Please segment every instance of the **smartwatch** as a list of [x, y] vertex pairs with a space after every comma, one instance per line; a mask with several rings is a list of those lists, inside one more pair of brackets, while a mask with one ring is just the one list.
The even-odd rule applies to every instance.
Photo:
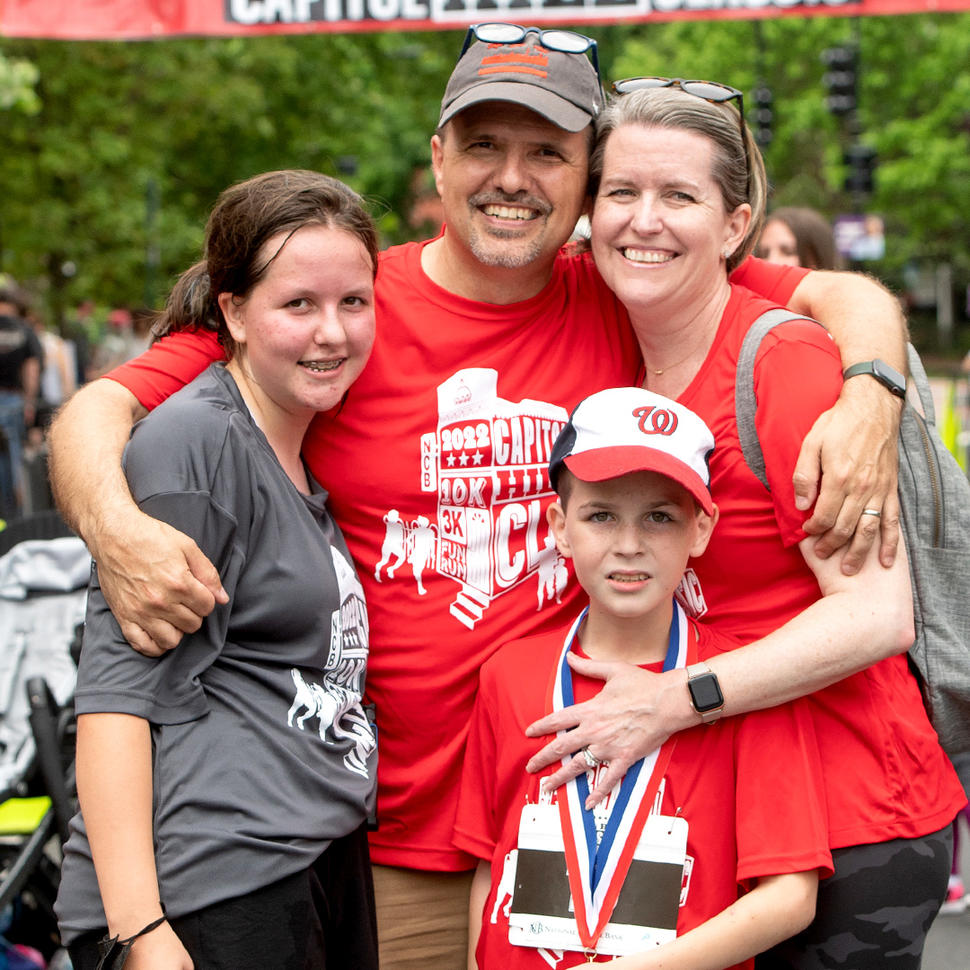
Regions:
[[863, 374], [870, 375], [883, 385], [895, 396], [904, 398], [906, 394], [906, 380], [904, 376], [882, 360], [876, 359], [855, 364], [846, 369], [843, 373], [844, 380]]
[[723, 711], [724, 698], [716, 675], [705, 662], [699, 662], [686, 667], [687, 686], [692, 706], [705, 723], [712, 723], [720, 717]]

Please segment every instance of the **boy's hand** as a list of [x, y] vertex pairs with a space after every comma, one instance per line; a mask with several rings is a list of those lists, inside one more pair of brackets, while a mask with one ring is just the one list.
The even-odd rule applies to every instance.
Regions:
[[621, 779], [632, 764], [660, 746], [673, 733], [691, 722], [676, 723], [672, 715], [675, 694], [685, 707], [687, 700], [683, 671], [655, 674], [625, 662], [585, 660], [570, 651], [567, 661], [577, 673], [604, 680], [604, 687], [593, 699], [545, 716], [525, 729], [528, 737], [537, 737], [564, 730], [528, 761], [527, 771], [536, 773], [570, 755], [571, 759], [543, 782], [547, 789], [555, 789], [589, 769], [583, 749], [587, 747], [594, 758], [609, 764], [587, 799], [588, 810], [603, 800]]

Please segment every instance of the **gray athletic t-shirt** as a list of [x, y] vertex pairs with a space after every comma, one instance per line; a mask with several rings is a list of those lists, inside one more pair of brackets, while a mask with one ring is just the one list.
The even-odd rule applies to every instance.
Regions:
[[[154, 747], [154, 805], [156, 856], [162, 902], [171, 917], [261, 888], [309, 866], [333, 840], [359, 827], [375, 794], [376, 760], [375, 734], [360, 705], [369, 639], [364, 597], [343, 540], [325, 507], [325, 492], [303, 497], [288, 479], [225, 368], [217, 363], [137, 425], [125, 453], [125, 472], [140, 508], [192, 536], [217, 568], [231, 601], [213, 612], [194, 635], [160, 659], [142, 657], [127, 645], [102, 596], [95, 571], [92, 577], [76, 695], [77, 713], [124, 712], [150, 720]], [[64, 940], [106, 924], [82, 819], [76, 816], [66, 848], [57, 911]]]

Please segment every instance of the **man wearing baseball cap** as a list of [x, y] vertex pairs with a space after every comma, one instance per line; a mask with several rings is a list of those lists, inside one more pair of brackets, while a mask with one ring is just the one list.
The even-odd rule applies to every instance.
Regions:
[[[484, 23], [470, 29], [442, 104], [440, 127], [430, 141], [433, 166], [446, 224], [435, 239], [392, 247], [382, 254], [376, 285], [378, 331], [372, 358], [338, 413], [313, 423], [304, 442], [304, 459], [323, 485], [365, 583], [372, 642], [366, 688], [376, 710], [380, 741], [378, 824], [372, 842], [383, 967], [458, 967], [465, 963], [465, 897], [475, 859], [451, 843], [464, 743], [481, 665], [502, 643], [557, 624], [563, 609], [574, 609], [579, 592], [556, 557], [543, 512], [553, 498], [545, 472], [552, 440], [576, 403], [596, 390], [635, 383], [641, 360], [624, 311], [588, 259], [561, 251], [587, 203], [588, 154], [602, 97], [592, 40], [569, 31]], [[127, 495], [119, 457], [133, 422], [223, 354], [212, 332], [201, 328], [167, 336], [136, 361], [85, 387], [66, 408], [54, 431], [52, 468], [61, 511], [93, 549], [106, 598], [133, 647], [156, 655], [175, 646], [224, 596], [212, 565], [187, 538], [143, 515]], [[753, 261], [741, 270], [744, 285], [837, 327], [864, 286], [867, 312], [845, 350], [855, 360], [877, 357], [902, 366], [885, 333], [900, 319], [891, 297], [861, 278], [825, 275]], [[863, 382], [850, 381], [850, 402], [825, 448], [841, 459], [867, 451], [861, 442], [896, 440], [883, 404]], [[843, 490], [834, 477], [821, 502], [833, 514], [843, 508]], [[846, 495], [859, 490], [857, 477], [843, 467]], [[887, 472], [865, 492], [889, 489]]]
[[584, 58], [573, 56], [595, 49], [595, 42], [569, 31], [555, 30], [535, 31], [530, 38], [540, 43], [528, 43], [531, 33], [503, 24], [477, 25], [470, 38], [481, 38], [487, 42], [466, 46], [448, 82], [442, 101], [439, 129], [459, 113], [473, 105], [493, 101], [521, 104], [568, 132], [579, 132], [587, 129], [602, 107], [602, 92], [597, 70]]
[[[595, 393], [577, 406], [553, 447], [548, 474], [560, 497], [547, 512], [558, 550], [573, 563], [588, 606], [556, 629], [505, 645], [484, 665], [466, 752], [456, 824], [456, 844], [479, 857], [470, 903], [470, 965], [508, 970], [564, 968], [662, 949], [673, 965], [752, 967], [754, 954], [811, 922], [819, 872], [831, 873], [820, 769], [810, 721], [800, 703], [721, 721], [716, 684], [703, 659], [731, 646], [726, 637], [692, 623], [674, 597], [691, 557], [703, 554], [717, 519], [707, 463], [715, 442], [704, 421], [680, 404], [641, 388], [625, 387]], [[608, 802], [591, 808], [586, 802], [602, 762], [584, 747], [587, 771], [554, 792], [543, 790], [543, 778], [522, 771], [533, 750], [524, 728], [545, 713], [595, 697], [603, 683], [570, 666], [576, 655], [592, 662], [621, 661], [655, 671], [685, 668], [691, 690], [701, 698], [701, 720], [631, 765]], [[726, 909], [732, 911], [697, 937], [690, 931]]]

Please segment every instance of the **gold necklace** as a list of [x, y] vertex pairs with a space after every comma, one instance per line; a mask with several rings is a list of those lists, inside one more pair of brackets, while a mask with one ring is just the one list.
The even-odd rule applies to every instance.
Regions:
[[686, 356], [672, 364], [660, 369], [656, 369], [649, 366], [645, 360], [644, 361], [645, 369], [656, 376], [661, 376], [668, 370], [681, 365], [693, 356], [696, 349], [692, 349]]
[[[690, 351], [683, 357], [677, 361], [660, 369], [650, 367], [644, 358], [644, 366], [646, 371], [656, 376], [661, 376], [668, 371], [681, 365], [689, 360], [698, 353], [698, 351], [703, 347], [702, 357], [706, 357], [713, 339], [713, 332], [708, 340], [706, 336], [700, 343], [696, 342]], [[713, 330], [715, 333], [720, 319], [714, 321]]]

